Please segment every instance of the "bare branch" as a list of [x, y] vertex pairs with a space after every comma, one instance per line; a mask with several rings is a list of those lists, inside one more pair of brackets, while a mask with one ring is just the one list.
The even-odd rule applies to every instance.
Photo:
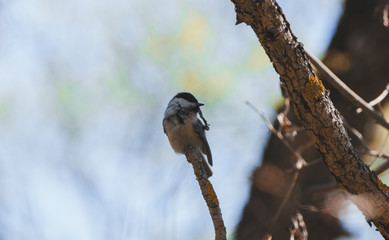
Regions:
[[272, 232], [272, 229], [278, 220], [278, 219], [290, 197], [292, 193], [295, 188], [299, 175], [300, 171], [303, 167], [307, 165], [307, 163], [304, 159], [300, 154], [299, 152], [294, 149], [287, 139], [282, 135], [281, 131], [277, 131], [275, 128], [262, 112], [260, 112], [254, 105], [247, 101], [246, 104], [249, 106], [260, 115], [267, 125], [269, 130], [276, 136], [280, 139], [283, 144], [295, 155], [296, 159], [295, 163], [293, 165], [293, 175], [289, 186], [284, 195], [283, 199], [274, 216], [269, 227], [269, 232]]
[[[344, 123], [344, 125], [349, 132], [354, 135], [363, 148], [360, 152], [361, 155], [366, 155], [376, 157], [373, 161], [368, 163], [370, 166], [379, 158], [389, 160], [389, 155], [382, 152], [387, 141], [389, 136], [389, 131], [386, 135], [384, 142], [381, 147], [380, 151], [372, 150], [370, 150], [365, 141], [362, 134], [357, 130], [351, 126], [343, 119]], [[389, 168], [389, 162], [387, 162], [378, 167], [375, 171], [377, 175], [381, 174]]]
[[[378, 104], [385, 99], [386, 95], [387, 96], [389, 92], [389, 83], [385, 88], [383, 92], [375, 99], [369, 102], [369, 105], [374, 106]], [[362, 110], [363, 109], [359, 108], [357, 109], [356, 110], [356, 111], [358, 114], [362, 112]]]
[[262, 112], [259, 111], [254, 105], [247, 101], [246, 104], [259, 114], [263, 120], [264, 120], [267, 125], [268, 129], [276, 136], [281, 140], [283, 144], [287, 147], [290, 152], [294, 154], [297, 160], [296, 161], [295, 168], [297, 169], [301, 169], [303, 166], [307, 164], [307, 163], [304, 159], [292, 146], [285, 138], [279, 130], [278, 132], [275, 128]]
[[387, 160], [389, 160], [389, 154], [387, 154], [377, 151], [373, 150], [369, 150], [363, 154], [367, 155], [372, 156], [379, 158], [383, 158]]
[[265, 235], [262, 239], [263, 240], [272, 240], [272, 235], [270, 234]]
[[375, 171], [377, 175], [380, 175], [384, 173], [389, 167], [389, 161], [386, 161], [385, 163], [378, 167]]
[[[361, 159], [351, 143], [340, 116], [330, 99], [326, 90], [315, 74], [312, 67], [309, 63], [302, 45], [293, 34], [282, 10], [274, 0], [231, 0], [235, 5], [235, 10], [237, 14], [237, 24], [244, 22], [250, 26], [254, 31], [280, 77], [283, 87], [287, 92], [293, 104], [296, 115], [306, 130], [306, 132], [311, 138], [315, 146], [321, 154], [326, 164], [337, 183], [338, 187], [346, 191], [350, 199], [362, 212], [370, 225], [374, 224], [385, 239], [389, 239], [389, 190]], [[380, 119], [380, 123], [389, 128], [389, 124], [379, 114], [375, 119]], [[370, 105], [363, 105], [367, 109], [372, 109]], [[378, 114], [373, 111], [368, 112], [373, 115]]]
[[[380, 156], [383, 156], [383, 151], [387, 142], [389, 138], [389, 131], [387, 131], [386, 134], [385, 138], [378, 152], [382, 155]], [[378, 158], [377, 156], [371, 164], [372, 165]], [[382, 169], [380, 169], [384, 171], [386, 170]]]
[[219, 202], [216, 194], [211, 183], [208, 179], [207, 172], [203, 163], [203, 157], [197, 148], [191, 147], [193, 146], [188, 146], [185, 154], [187, 159], [192, 165], [204, 199], [207, 205], [214, 225], [215, 233], [215, 240], [226, 240], [226, 229], [222, 218], [222, 214], [219, 206]]
[[376, 169], [375, 170], [376, 174], [379, 175], [383, 174], [389, 167], [389, 155], [378, 151], [373, 150], [369, 150], [363, 154], [371, 156], [373, 156], [373, 157], [386, 159], [386, 162], [381, 165]]
[[388, 14], [389, 10], [389, 4], [388, 4], [386, 5], [385, 5], [382, 15], [382, 20], [383, 24], [385, 27], [389, 27], [389, 18]]
[[308, 234], [305, 222], [302, 215], [298, 210], [296, 214], [291, 220], [292, 222], [292, 226], [290, 230], [291, 234], [290, 236], [290, 240], [308, 240]]
[[279, 126], [278, 132], [284, 131], [285, 133], [285, 137], [289, 139], [294, 138], [297, 134], [297, 132], [302, 131], [305, 129], [303, 127], [299, 127], [293, 124], [292, 123], [288, 118], [287, 116], [290, 110], [290, 100], [289, 98], [285, 98], [285, 109], [281, 112], [277, 114], [277, 119], [279, 123], [280, 128]]
[[274, 216], [270, 225], [269, 232], [273, 231], [272, 230], [272, 228], [276, 223], [285, 206], [289, 199], [292, 193], [295, 188], [299, 176], [300, 170], [301, 169], [295, 169], [295, 170], [293, 174], [291, 182], [279, 207], [277, 210], [276, 214]]
[[363, 148], [363, 150], [361, 151], [365, 152], [369, 150], [369, 149], [366, 142], [365, 141], [363, 136], [358, 130], [353, 127], [342, 117], [343, 123], [344, 123], [344, 127], [348, 130], [348, 132], [355, 136], [357, 141], [360, 143]]
[[368, 115], [377, 121], [377, 123], [388, 129], [389, 129], [389, 123], [384, 119], [382, 115], [378, 112], [369, 104], [353, 91], [334, 74], [327, 66], [314, 56], [305, 50], [306, 55], [316, 68], [320, 71], [326, 76], [326, 80], [334, 87], [340, 92], [352, 103], [357, 107], [359, 107], [365, 111], [367, 115]]
[[383, 92], [375, 99], [370, 102], [369, 101], [369, 105], [374, 106], [376, 105], [385, 99], [386, 95], [387, 96], [389, 92], [389, 84], [388, 84]]

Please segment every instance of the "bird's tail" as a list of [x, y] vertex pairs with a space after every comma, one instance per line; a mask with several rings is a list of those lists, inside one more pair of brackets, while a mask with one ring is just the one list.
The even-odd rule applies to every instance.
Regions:
[[213, 174], [213, 173], [209, 165], [205, 159], [203, 155], [202, 157], [202, 161], [208, 176], [208, 178], [212, 176]]

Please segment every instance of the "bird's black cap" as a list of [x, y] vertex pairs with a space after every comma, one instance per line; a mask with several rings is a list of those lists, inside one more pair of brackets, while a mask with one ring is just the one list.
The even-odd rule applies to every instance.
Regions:
[[191, 93], [187, 92], [180, 92], [182, 93], [178, 93], [175, 97], [176, 98], [182, 98], [188, 101], [193, 103], [197, 103], [199, 107], [200, 106], [205, 105], [203, 104], [198, 102], [198, 101]]

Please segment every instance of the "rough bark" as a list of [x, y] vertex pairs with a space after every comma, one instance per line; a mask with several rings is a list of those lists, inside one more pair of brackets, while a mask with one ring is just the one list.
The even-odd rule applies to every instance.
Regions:
[[[252, 27], [279, 75], [283, 88], [288, 94], [294, 105], [294, 112], [306, 130], [306, 132], [319, 152], [340, 189], [346, 190], [351, 200], [355, 203], [365, 216], [370, 225], [371, 221], [387, 240], [389, 237], [389, 203], [386, 188], [376, 176], [362, 161], [353, 147], [343, 125], [342, 121], [338, 112], [334, 107], [324, 87], [313, 71], [305, 56], [304, 49], [293, 34], [281, 10], [275, 2], [270, 0], [260, 1], [253, 1], [233, 0], [237, 14], [237, 23], [244, 22]], [[262, 190], [252, 192], [250, 199], [251, 205], [247, 204], [237, 235], [238, 239], [250, 239], [250, 236], [263, 236], [269, 229], [268, 223], [260, 219], [258, 229], [250, 229], [242, 230], [241, 226], [245, 220], [245, 214], [249, 215], [251, 209], [255, 218], [272, 217], [282, 196], [282, 189], [287, 188], [288, 174], [282, 175], [285, 185], [279, 186], [281, 190], [274, 193], [269, 193]], [[297, 196], [289, 201], [289, 205], [282, 214], [287, 216], [292, 215], [295, 210]], [[251, 201], [256, 199], [261, 202], [273, 203], [269, 206], [256, 204]], [[284, 170], [288, 162], [274, 159]], [[287, 218], [281, 218], [280, 225], [285, 229]], [[308, 226], [310, 220], [303, 216]], [[318, 176], [324, 180], [327, 176]], [[330, 217], [328, 221], [336, 221]], [[257, 188], [257, 185], [253, 184], [253, 188]], [[278, 235], [275, 230], [273, 235]], [[338, 228], [339, 233], [343, 232]], [[333, 225], [336, 229], [337, 224]]]
[[207, 205], [214, 225], [215, 233], [215, 240], [226, 240], [226, 230], [223, 219], [217, 196], [211, 183], [208, 179], [209, 176], [203, 163], [203, 157], [197, 148], [189, 146], [187, 149], [185, 154], [188, 161], [192, 164], [196, 178], [198, 182], [204, 199]]

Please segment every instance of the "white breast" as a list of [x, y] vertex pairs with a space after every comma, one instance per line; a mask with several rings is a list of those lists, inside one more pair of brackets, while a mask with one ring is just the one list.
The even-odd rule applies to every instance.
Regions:
[[164, 124], [167, 135], [170, 143], [175, 152], [182, 153], [184, 154], [187, 146], [190, 145], [194, 147], [200, 147], [201, 149], [202, 144], [201, 140], [195, 132], [193, 128], [193, 123], [197, 120], [196, 116], [185, 119], [184, 124], [177, 124], [164, 120]]

